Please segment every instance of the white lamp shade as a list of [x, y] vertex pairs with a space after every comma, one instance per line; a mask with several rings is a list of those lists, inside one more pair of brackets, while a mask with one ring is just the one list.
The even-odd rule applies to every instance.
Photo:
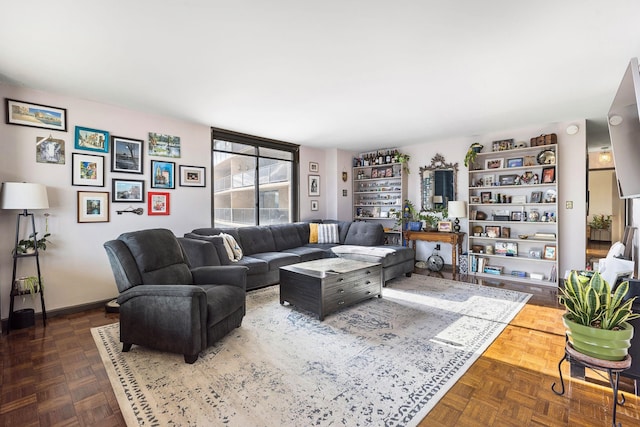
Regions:
[[2, 184], [2, 189], [0, 193], [0, 208], [5, 209], [17, 209], [21, 210], [36, 209], [48, 209], [49, 207], [46, 186], [42, 184], [29, 183], [6, 182]]
[[454, 218], [466, 218], [466, 205], [465, 201], [449, 201], [447, 206], [448, 212], [449, 217]]

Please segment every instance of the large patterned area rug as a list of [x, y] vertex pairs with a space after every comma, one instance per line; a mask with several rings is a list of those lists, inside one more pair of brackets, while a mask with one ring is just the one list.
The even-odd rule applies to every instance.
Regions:
[[128, 426], [208, 426], [217, 425], [240, 426], [415, 426], [493, 341], [529, 299], [529, 294], [429, 277], [414, 275], [391, 281], [383, 291], [383, 298], [375, 298], [327, 316], [322, 322], [307, 313], [279, 303], [279, 290], [277, 286], [247, 293], [247, 313], [242, 326], [202, 353], [194, 365], [185, 364], [182, 355], [163, 353], [134, 345], [129, 353], [121, 353], [118, 324], [91, 329], [123, 414]]

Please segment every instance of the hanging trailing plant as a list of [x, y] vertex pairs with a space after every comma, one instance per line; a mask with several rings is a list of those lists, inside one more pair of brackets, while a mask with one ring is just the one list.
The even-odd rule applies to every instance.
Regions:
[[478, 153], [482, 150], [483, 146], [482, 144], [476, 142], [476, 143], [471, 144], [465, 156], [464, 163], [465, 167], [468, 167], [474, 163]]

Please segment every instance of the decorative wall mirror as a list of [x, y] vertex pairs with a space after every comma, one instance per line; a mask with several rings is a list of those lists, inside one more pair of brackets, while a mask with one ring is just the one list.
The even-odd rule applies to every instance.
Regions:
[[446, 208], [448, 200], [457, 200], [457, 181], [458, 163], [447, 163], [441, 154], [437, 154], [431, 159], [431, 164], [420, 168], [420, 176], [421, 194], [422, 210], [429, 210]]

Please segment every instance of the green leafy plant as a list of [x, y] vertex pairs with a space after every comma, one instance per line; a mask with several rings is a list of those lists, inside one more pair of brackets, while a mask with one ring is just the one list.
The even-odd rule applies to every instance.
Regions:
[[398, 153], [398, 162], [402, 163], [402, 168], [404, 172], [408, 175], [410, 172], [408, 165], [408, 163], [410, 159], [410, 155], [408, 154]]
[[50, 235], [50, 233], [45, 233], [43, 237], [37, 240], [37, 232], [31, 234], [28, 239], [24, 239], [19, 241], [17, 246], [14, 250], [15, 253], [20, 254], [25, 254], [33, 251], [36, 247], [40, 250], [47, 250], [47, 243], [51, 243], [47, 239]]
[[580, 274], [576, 271], [571, 271], [564, 287], [560, 289], [558, 297], [567, 309], [569, 320], [585, 326], [603, 329], [612, 330], [620, 327], [623, 322], [640, 317], [640, 314], [632, 312], [632, 304], [636, 297], [623, 301], [629, 289], [628, 281], [622, 282], [612, 295], [610, 286], [597, 271], [590, 278]]
[[471, 144], [465, 156], [464, 163], [465, 167], [468, 167], [474, 163], [478, 153], [482, 150], [483, 146], [482, 144], [476, 142], [476, 143]]
[[39, 292], [41, 287], [43, 287], [43, 281], [36, 276], [29, 276], [16, 279], [16, 283], [14, 283], [15, 290], [20, 294], [24, 294], [29, 293], [33, 297], [35, 293]]
[[592, 219], [589, 223], [589, 226], [593, 229], [598, 229], [607, 230], [610, 228], [612, 221], [612, 215], [597, 214], [592, 217]]

